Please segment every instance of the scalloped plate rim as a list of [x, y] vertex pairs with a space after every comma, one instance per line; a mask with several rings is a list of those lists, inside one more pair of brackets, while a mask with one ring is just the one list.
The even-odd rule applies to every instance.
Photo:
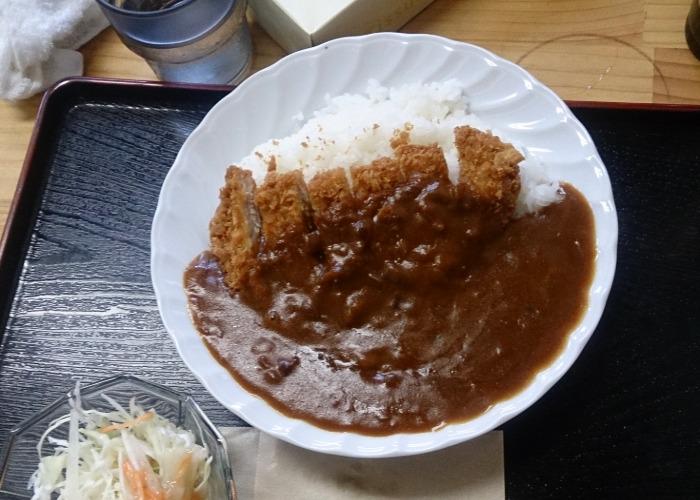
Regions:
[[[528, 408], [547, 392], [568, 370], [586, 345], [602, 315], [615, 271], [618, 224], [609, 176], [588, 132], [557, 95], [522, 68], [478, 46], [434, 35], [420, 34], [378, 33], [364, 36], [341, 38], [291, 54], [253, 75], [215, 104], [183, 144], [163, 183], [153, 221], [151, 236], [151, 276], [159, 310], [164, 324], [182, 360], [205, 388], [228, 409], [257, 428], [273, 436], [309, 450], [351, 457], [384, 457], [409, 455], [433, 451], [471, 439], [488, 432]], [[606, 281], [600, 289], [589, 293], [590, 300], [597, 297], [599, 306], [590, 319], [591, 301], [581, 321], [571, 333], [563, 350], [551, 364], [537, 374], [530, 383], [512, 398], [500, 402], [475, 419], [447, 425], [437, 432], [401, 433], [377, 437], [345, 432], [327, 431], [301, 420], [288, 417], [274, 410], [263, 400], [243, 390], [230, 375], [223, 383], [217, 377], [224, 368], [209, 354], [214, 365], [209, 370], [193, 367], [185, 350], [195, 340], [207, 349], [191, 323], [190, 328], [195, 334], [180, 338], [177, 324], [171, 323], [171, 314], [164, 309], [171, 297], [161, 285], [158, 274], [161, 269], [159, 236], [164, 227], [164, 217], [168, 192], [178, 172], [185, 168], [185, 158], [201, 134], [205, 134], [210, 124], [259, 80], [273, 78], [291, 65], [308, 57], [321, 56], [328, 47], [345, 44], [362, 44], [376, 40], [398, 41], [405, 45], [424, 42], [433, 43], [443, 50], [471, 51], [494, 62], [496, 67], [505, 66], [519, 74], [535, 88], [545, 91], [564, 111], [570, 126], [581, 132], [593, 149], [593, 158], [586, 158], [602, 169], [601, 183], [608, 184], [601, 201], [608, 204], [609, 224], [607, 268], [600, 270], [597, 257], [595, 281], [602, 270]], [[260, 426], [250, 411], [260, 407], [273, 412], [283, 425], [275, 427]], [[251, 399], [242, 406], [237, 404], [230, 391], [233, 387], [246, 393]], [[294, 435], [284, 431], [284, 426], [297, 430]], [[358, 443], [372, 443], [372, 452]], [[437, 437], [430, 443], [425, 445], [425, 439], [430, 436]], [[419, 442], [423, 447], [412, 449]], [[321, 446], [318, 439], [325, 439]], [[232, 386], [227, 389], [223, 384]]]

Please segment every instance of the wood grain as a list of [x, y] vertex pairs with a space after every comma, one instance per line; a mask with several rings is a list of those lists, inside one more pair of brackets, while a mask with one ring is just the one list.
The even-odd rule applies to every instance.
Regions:
[[[639, 102], [700, 102], [700, 87], [698, 83], [700, 64], [687, 49], [683, 32], [689, 0], [558, 0], [437, 0], [404, 27], [402, 31], [432, 33], [481, 45], [523, 66], [566, 99]], [[0, 103], [0, 231], [3, 225], [32, 129], [39, 97], [17, 104]], [[156, 78], [149, 66], [124, 46], [112, 29], [108, 29], [83, 48], [86, 75], [142, 79]], [[251, 14], [255, 50], [254, 71], [267, 66], [284, 55], [284, 51], [256, 25]]]
[[700, 103], [700, 66], [695, 58], [689, 50], [676, 48], [659, 48], [654, 51], [655, 61], [659, 69], [654, 79], [654, 102], [680, 103]]

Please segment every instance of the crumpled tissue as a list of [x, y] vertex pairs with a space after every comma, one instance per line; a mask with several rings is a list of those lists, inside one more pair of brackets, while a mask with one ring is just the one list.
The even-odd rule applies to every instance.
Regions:
[[83, 58], [77, 49], [109, 25], [95, 0], [0, 0], [0, 98], [13, 101], [29, 97], [45, 89], [57, 81], [65, 77], [81, 75], [83, 71]]

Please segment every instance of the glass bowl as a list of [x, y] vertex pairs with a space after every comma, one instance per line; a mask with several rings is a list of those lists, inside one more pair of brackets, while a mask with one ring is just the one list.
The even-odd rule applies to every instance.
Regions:
[[[136, 403], [146, 409], [154, 409], [158, 414], [194, 434], [197, 444], [207, 447], [212, 456], [211, 472], [208, 495], [209, 500], [234, 500], [236, 496], [226, 443], [221, 435], [190, 396], [179, 394], [163, 386], [142, 380], [133, 376], [123, 375], [106, 379], [80, 388], [80, 397], [83, 408], [109, 411], [113, 408], [101, 395], [107, 395], [126, 408], [131, 398], [135, 398]], [[73, 396], [74, 388], [52, 404], [20, 424], [10, 432], [9, 439], [0, 460], [0, 498], [32, 499], [32, 491], [28, 489], [29, 481], [39, 462], [37, 445], [42, 435], [53, 420], [69, 413], [69, 398]], [[56, 438], [67, 439], [68, 427], [67, 423], [50, 434]], [[53, 446], [45, 440], [41, 456], [53, 455]]]

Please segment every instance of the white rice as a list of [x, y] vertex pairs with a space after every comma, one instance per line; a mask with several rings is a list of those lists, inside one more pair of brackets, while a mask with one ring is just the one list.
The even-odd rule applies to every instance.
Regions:
[[[458, 167], [457, 153], [454, 144], [454, 127], [468, 125], [483, 130], [488, 130], [477, 116], [469, 112], [469, 101], [459, 80], [452, 79], [447, 81], [424, 84], [408, 84], [397, 87], [384, 87], [370, 79], [365, 94], [346, 94], [335, 97], [326, 96], [326, 106], [319, 110], [294, 133], [284, 138], [272, 139], [255, 147], [252, 153], [239, 163], [257, 174], [256, 181], [261, 182], [270, 160], [274, 156], [278, 172], [301, 169], [307, 181], [320, 170], [366, 164], [380, 157], [394, 155], [390, 143], [397, 131], [409, 129], [411, 144], [437, 144], [443, 149], [452, 180], [457, 181]], [[522, 187], [516, 211], [520, 214], [531, 212], [558, 200], [562, 195], [558, 182], [548, 177], [543, 166], [528, 156], [526, 151], [521, 151], [526, 158], [520, 165]], [[294, 118], [301, 123], [305, 118], [300, 114]]]

